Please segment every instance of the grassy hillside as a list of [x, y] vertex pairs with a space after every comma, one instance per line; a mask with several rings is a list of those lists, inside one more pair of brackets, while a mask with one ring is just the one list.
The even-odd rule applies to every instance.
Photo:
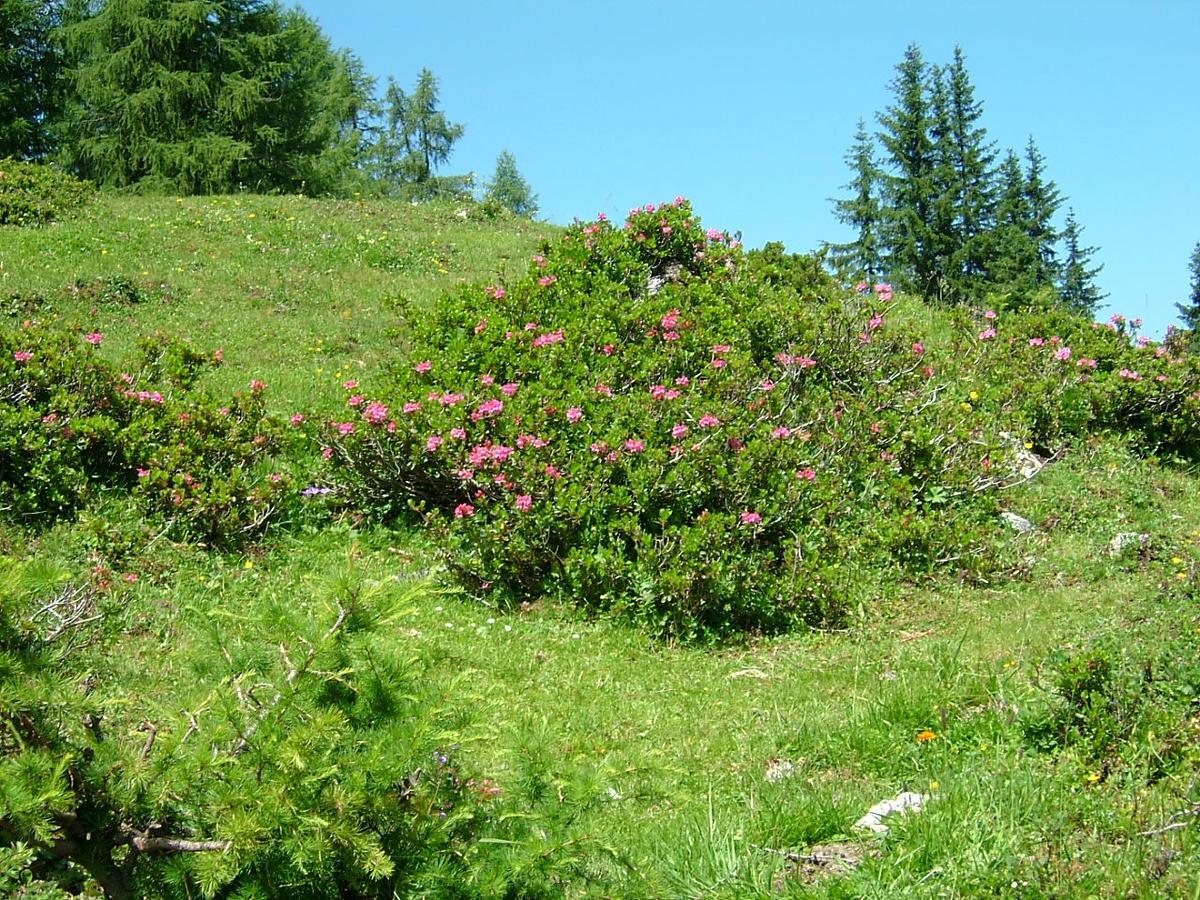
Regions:
[[[608, 897], [907, 896], [1199, 896], [1200, 650], [1200, 477], [1186, 468], [1136, 456], [1119, 438], [1096, 439], [1073, 446], [1033, 478], [1002, 493], [1001, 507], [1031, 520], [1033, 531], [996, 538], [1004, 560], [987, 578], [866, 572], [846, 621], [838, 627], [708, 649], [658, 642], [624, 624], [537, 602], [503, 613], [450, 589], [427, 537], [413, 525], [385, 528], [353, 515], [305, 520], [235, 552], [219, 553], [162, 535], [116, 497], [50, 527], [0, 521], [0, 555], [82, 576], [98, 565], [131, 577], [100, 609], [104, 620], [74, 651], [110, 718], [104, 728], [135, 750], [146, 742], [145, 722], [185, 732], [188, 710], [206, 727], [230, 681], [220, 659], [270, 666], [279, 655], [266, 635], [321, 620], [338, 580], [405, 593], [380, 633], [380, 648], [416, 672], [412, 694], [443, 709], [430, 728], [488, 788], [485, 799], [529, 828], [467, 852], [479, 880], [461, 885], [462, 894]], [[522, 270], [554, 226], [483, 218], [478, 208], [240, 197], [175, 199], [102, 198], [76, 217], [41, 229], [0, 228], [0, 309], [6, 330], [58, 314], [106, 337], [98, 350], [107, 360], [126, 361], [142, 337], [158, 330], [223, 354], [223, 366], [201, 376], [199, 389], [219, 396], [261, 378], [272, 412], [324, 416], [344, 405], [343, 381], [374, 376], [439, 294], [455, 284]], [[923, 794], [926, 804], [878, 837], [851, 828], [870, 806], [907, 790]], [[937, 337], [950, 333], [945, 316], [902, 297], [898, 317]], [[162, 891], [178, 896], [205, 883], [206, 861]], [[0, 884], [16, 890], [19, 866], [0, 856]], [[398, 896], [424, 895], [421, 884], [398, 884]]]

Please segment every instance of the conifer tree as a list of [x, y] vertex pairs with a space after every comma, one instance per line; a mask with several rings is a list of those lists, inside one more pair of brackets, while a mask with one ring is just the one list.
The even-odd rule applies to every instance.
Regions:
[[[1177, 308], [1184, 326], [1194, 334], [1200, 330], [1200, 242], [1197, 242], [1189, 260], [1190, 284], [1190, 292], [1186, 304], [1177, 304]], [[1197, 343], [1193, 341], [1193, 347]]]
[[853, 175], [851, 181], [843, 187], [851, 193], [848, 197], [835, 201], [835, 214], [840, 221], [854, 229], [857, 237], [851, 242], [831, 246], [834, 261], [851, 274], [873, 281], [882, 276], [885, 270], [881, 229], [883, 216], [879, 194], [882, 176], [875, 155], [874, 144], [864, 121], [860, 118], [852, 147], [847, 153], [845, 159]]
[[430, 70], [422, 69], [412, 92], [408, 94], [391, 78], [383, 99], [382, 121], [376, 141], [369, 151], [371, 175], [383, 192], [425, 200], [443, 193], [458, 194], [470, 188], [470, 179], [465, 177], [437, 177], [437, 169], [448, 161], [454, 145], [466, 129], [462, 124], [450, 122], [439, 108], [438, 80]]
[[974, 98], [974, 88], [970, 81], [961, 47], [955, 47], [953, 63], [947, 68], [951, 164], [954, 172], [955, 244], [952, 266], [957, 281], [956, 292], [960, 297], [968, 297], [978, 292], [987, 276], [987, 248], [986, 232], [992, 226], [995, 148], [987, 139], [986, 129], [979, 124], [982, 117], [982, 104]]
[[914, 287], [925, 293], [939, 293], [942, 287], [942, 274], [938, 265], [933, 229], [934, 210], [931, 199], [936, 193], [934, 179], [935, 148], [930, 135], [930, 112], [927, 91], [928, 68], [917, 45], [913, 44], [908, 47], [891, 84], [895, 102], [877, 117], [883, 130], [879, 134], [890, 170], [884, 176], [884, 218], [886, 241], [894, 266], [907, 277]]
[[0, 158], [9, 157], [35, 159], [44, 155], [50, 147], [49, 123], [55, 103], [59, 56], [51, 38], [51, 32], [58, 22], [60, 10], [58, 3], [45, 0], [3, 0], [0, 4]]
[[1044, 158], [1037, 148], [1032, 136], [1027, 141], [1025, 153], [1026, 168], [1025, 172], [1026, 226], [1028, 236], [1036, 246], [1038, 251], [1034, 276], [1039, 287], [1054, 284], [1058, 272], [1058, 265], [1055, 246], [1059, 236], [1053, 224], [1053, 218], [1062, 204], [1063, 199], [1055, 183], [1045, 177]]
[[1094, 277], [1103, 269], [1102, 265], [1089, 265], [1097, 248], [1082, 246], [1080, 241], [1083, 229], [1076, 221], [1073, 209], [1068, 209], [1062, 236], [1064, 256], [1058, 285], [1060, 300], [1067, 309], [1083, 315], [1093, 315], [1104, 296], [1094, 282]]
[[352, 131], [346, 118], [365, 102], [363, 81], [348, 70], [348, 57], [334, 53], [314, 22], [298, 10], [287, 10], [263, 0], [112, 0], [62, 29], [67, 52], [69, 100], [61, 129], [63, 162], [74, 171], [101, 184], [119, 187], [131, 185], [183, 192], [221, 192], [243, 187], [253, 190], [329, 190], [333, 185], [312, 183], [329, 175], [328, 159]]
[[1031, 216], [1026, 178], [1017, 155], [1010, 149], [1001, 164], [997, 179], [998, 194], [994, 226], [988, 235], [989, 283], [1008, 295], [1008, 306], [1022, 307], [1031, 303], [1039, 284], [1037, 278], [1040, 261], [1039, 247], [1033, 240], [1029, 223]]
[[497, 158], [495, 172], [485, 191], [484, 201], [494, 203], [520, 216], [533, 217], [538, 212], [538, 201], [529, 184], [520, 173], [517, 168], [514, 156], [507, 150], [503, 150]]

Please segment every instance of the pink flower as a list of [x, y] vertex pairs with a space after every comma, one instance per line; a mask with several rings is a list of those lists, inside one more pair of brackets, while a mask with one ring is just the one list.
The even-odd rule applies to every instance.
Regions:
[[33, 353], [31, 351], [19, 350], [14, 352], [13, 357], [16, 362], [24, 363], [29, 361], [33, 357]]
[[344, 422], [342, 423], [334, 423], [334, 427], [341, 435], [345, 436], [354, 433], [355, 429], [354, 423], [350, 422]]
[[984, 313], [984, 318], [988, 320], [994, 320], [997, 316], [996, 312], [992, 310], [989, 310]]
[[868, 323], [868, 327], [871, 331], [877, 329], [883, 325], [884, 319], [882, 315], [877, 314], [871, 318]]
[[556, 282], [557, 279], [555, 275], [551, 274], [542, 277], [537, 280], [540, 287], [547, 287]]
[[1045, 345], [1045, 340], [1039, 337], [1036, 337], [1029, 339], [1029, 347], [1039, 347]]
[[730, 345], [719, 344], [717, 345], [713, 345], [711, 349], [714, 354], [718, 354], [725, 353], [729, 352], [731, 349]]
[[1093, 370], [1097, 368], [1097, 362], [1095, 359], [1083, 358], [1078, 358], [1076, 365], [1079, 367]]
[[492, 417], [497, 415], [504, 411], [504, 404], [501, 400], [493, 398], [485, 401], [479, 405], [472, 415], [472, 419], [479, 420], [477, 418]]
[[758, 388], [760, 391], [767, 392], [773, 391], [777, 384], [769, 379], [765, 379], [759, 383]]
[[444, 439], [439, 435], [430, 435], [427, 439], [425, 447], [426, 452], [432, 453], [437, 451], [444, 444]]
[[327, 460], [331, 458], [333, 454], [333, 448], [327, 446], [322, 448], [321, 454], [323, 459]]
[[1054, 355], [1056, 360], [1061, 361], [1069, 360], [1071, 356], [1071, 348], [1064, 346], [1057, 350]]
[[489, 374], [481, 375], [479, 380], [482, 385], [486, 386], [490, 386], [494, 384], [495, 380], [494, 376]]
[[402, 408], [403, 414], [410, 415], [416, 413], [421, 409], [421, 404], [418, 402], [410, 402], [405, 403]]
[[562, 477], [562, 472], [553, 465], [547, 464], [544, 470], [544, 474], [548, 477], [555, 479], [558, 479]]
[[598, 212], [595, 218], [599, 221], [607, 221], [607, 215], [603, 212]]
[[790, 429], [784, 426], [779, 426], [772, 430], [772, 438], [777, 440], [786, 438], [790, 436]]
[[460, 427], [451, 428], [450, 435], [451, 438], [457, 440], [464, 440], [467, 436], [466, 430]]
[[532, 258], [534, 262], [538, 268], [544, 268], [547, 262], [545, 257], [539, 254], [535, 254]]
[[866, 293], [871, 289], [867, 282], [861, 281], [856, 284], [854, 289], [856, 293], [861, 294]]
[[297, 427], [302, 424], [305, 419], [302, 413], [294, 413], [290, 418], [290, 423], [293, 427]]
[[366, 406], [363, 412], [364, 417], [370, 424], [379, 424], [387, 420], [389, 411], [385, 404], [375, 401]]
[[721, 358], [717, 358], [712, 360], [710, 365], [714, 368], [721, 369], [727, 366], [728, 364], [727, 360]]
[[506, 383], [501, 386], [501, 392], [506, 396], [511, 398], [516, 394], [519, 388], [519, 383]]
[[504, 298], [505, 294], [503, 287], [496, 285], [489, 285], [485, 290], [485, 295], [494, 299], [500, 299]]
[[615, 350], [615, 346], [611, 343], [607, 343], [601, 348], [601, 352], [606, 356], [611, 356]]
[[706, 233], [706, 236], [709, 241], [720, 241], [724, 238], [722, 232], [714, 228], [709, 228]]
[[258, 379], [253, 379], [249, 385], [250, 389], [254, 392], [259, 392], [264, 391], [267, 387], [266, 383]]
[[641, 439], [632, 438], [625, 440], [624, 445], [625, 450], [630, 453], [642, 453], [645, 449], [645, 444]]
[[343, 388], [347, 390], [352, 390], [358, 386], [358, 380], [350, 380], [343, 382]]
[[698, 424], [700, 428], [712, 428], [720, 425], [720, 420], [714, 415], [710, 414], [706, 414], [699, 419]]
[[467, 518], [473, 516], [475, 512], [475, 507], [468, 503], [461, 503], [454, 508], [454, 517], [457, 519]]
[[436, 397], [439, 404], [446, 407], [452, 407], [464, 401], [465, 397], [463, 394], [446, 392]]
[[762, 520], [761, 515], [756, 512], [747, 510], [742, 512], [740, 515], [740, 521], [742, 525], [748, 526], [760, 524]]
[[672, 437], [677, 440], [687, 435], [689, 431], [689, 427], [686, 424], [678, 423], [673, 426], [671, 433]]
[[686, 386], [690, 385], [690, 379], [686, 376], [680, 376], [676, 378], [674, 383], [678, 386]]
[[515, 506], [518, 511], [527, 512], [532, 508], [533, 502], [531, 495], [519, 495], [515, 501]]
[[362, 395], [354, 395], [347, 399], [347, 403], [352, 407], [357, 407], [361, 405], [365, 402], [365, 397]]
[[919, 341], [912, 344], [912, 353], [915, 355], [921, 355], [925, 353], [925, 348], [923, 344]]
[[805, 468], [800, 470], [796, 474], [798, 479], [806, 481], [811, 481], [815, 480], [816, 474], [815, 470], [811, 468]]
[[[478, 335], [487, 329], [487, 319], [481, 319], [474, 328], [474, 334]], [[503, 290], [498, 288], [495, 290], [499, 291], [499, 296], [503, 296]]]
[[132, 584], [137, 582], [139, 577], [137, 573], [130, 572], [125, 574], [123, 578], [126, 582]]
[[556, 331], [544, 333], [535, 338], [532, 343], [533, 347], [538, 348], [545, 346], [564, 342], [564, 332], [560, 329]]
[[665, 330], [675, 329], [679, 323], [679, 317], [682, 312], [678, 309], [672, 309], [662, 316], [660, 321], [661, 327]]
[[425, 374], [431, 371], [432, 367], [432, 364], [430, 360], [425, 360], [418, 363], [413, 367], [415, 372], [419, 374]]
[[979, 333], [978, 338], [982, 341], [987, 341], [996, 337], [997, 333], [995, 328], [990, 327]]
[[137, 476], [139, 479], [148, 477], [150, 474], [150, 470], [143, 468], [138, 468], [136, 471]]
[[662, 225], [661, 230], [662, 234], [669, 236], [673, 230], [670, 225]]
[[594, 389], [595, 393], [610, 399], [613, 395], [612, 389], [607, 385], [599, 382]]
[[568, 422], [573, 424], [579, 422], [583, 417], [583, 412], [581, 408], [577, 407], [571, 407], [566, 412], [566, 417]]
[[85, 335], [84, 340], [88, 343], [94, 346], [99, 346], [102, 342], [104, 338], [103, 333], [97, 332], [93, 332]]
[[214, 360], [219, 363], [223, 361], [223, 349], [217, 348], [213, 354]]
[[662, 337], [665, 342], [674, 342], [679, 340], [680, 336], [678, 332], [671, 330], [663, 333]]
[[1123, 367], [1118, 373], [1119, 376], [1124, 379], [1134, 381], [1138, 381], [1142, 379], [1142, 376], [1137, 372]]

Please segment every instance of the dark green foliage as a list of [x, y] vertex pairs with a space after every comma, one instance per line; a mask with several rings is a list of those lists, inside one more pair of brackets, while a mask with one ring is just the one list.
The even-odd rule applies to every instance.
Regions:
[[1038, 277], [1041, 261], [1039, 246], [1031, 235], [1029, 225], [1032, 217], [1025, 177], [1016, 154], [1010, 150], [1005, 156], [999, 172], [997, 202], [994, 228], [988, 237], [990, 284], [1004, 299], [1004, 305], [1010, 308], [1024, 308], [1033, 304], [1039, 286]]
[[39, 225], [47, 223], [67, 212], [83, 205], [93, 194], [93, 188], [86, 183], [48, 166], [0, 158], [0, 225]]
[[749, 277], [766, 285], [791, 293], [800, 299], [813, 301], [833, 299], [837, 292], [837, 285], [827, 272], [819, 255], [815, 254], [787, 253], [783, 242], [769, 242], [760, 249], [748, 251], [745, 256], [746, 272]]
[[384, 194], [425, 201], [440, 195], [462, 196], [472, 187], [470, 176], [437, 176], [437, 170], [448, 161], [454, 145], [466, 129], [463, 125], [451, 122], [439, 108], [438, 80], [430, 70], [423, 68], [411, 93], [406, 92], [391, 78], [382, 100], [381, 123], [377, 128], [375, 140], [366, 151], [366, 166], [368, 175], [376, 189]]
[[58, 3], [44, 0], [4, 0], [0, 5], [0, 157], [39, 158], [51, 147], [48, 123], [54, 113], [59, 56], [50, 35], [58, 20]]
[[1061, 236], [1064, 248], [1064, 257], [1061, 264], [1058, 288], [1061, 301], [1068, 310], [1084, 315], [1093, 315], [1106, 295], [1101, 293], [1094, 280], [1103, 267], [1089, 265], [1096, 248], [1080, 245], [1082, 228], [1075, 219], [1073, 209], [1069, 209]]
[[1059, 269], [1055, 247], [1059, 235], [1053, 223], [1054, 218], [1063, 201], [1056, 184], [1045, 176], [1044, 158], [1037, 148], [1032, 136], [1030, 136], [1025, 151], [1025, 194], [1027, 215], [1024, 225], [1029, 239], [1037, 248], [1037, 260], [1033, 275], [1035, 283], [1040, 287], [1053, 285]]
[[507, 210], [518, 216], [534, 217], [538, 210], [537, 196], [518, 170], [513, 155], [505, 149], [498, 156], [494, 175], [486, 187], [483, 199], [484, 204], [491, 204]]
[[61, 158], [68, 167], [104, 186], [183, 192], [334, 190], [345, 173], [357, 138], [356, 121], [366, 102], [366, 81], [350, 56], [335, 53], [313, 21], [298, 10], [287, 10], [262, 0], [124, 0], [101, 4], [95, 13], [65, 26], [67, 104], [61, 127]]
[[886, 270], [886, 264], [883, 257], [884, 247], [881, 231], [883, 227], [880, 193], [883, 175], [875, 158], [874, 145], [864, 122], [860, 118], [852, 147], [845, 157], [852, 174], [852, 180], [843, 187], [851, 193], [847, 198], [835, 201], [835, 214], [840, 222], [854, 229], [856, 235], [854, 241], [831, 246], [831, 254], [836, 265], [851, 279], [863, 278], [872, 282], [883, 276]]

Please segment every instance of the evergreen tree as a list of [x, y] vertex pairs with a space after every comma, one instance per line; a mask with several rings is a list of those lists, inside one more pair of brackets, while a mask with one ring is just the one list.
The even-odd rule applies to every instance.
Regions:
[[1031, 135], [1025, 149], [1026, 171], [1025, 189], [1026, 203], [1026, 228], [1028, 236], [1037, 248], [1034, 278], [1039, 287], [1054, 284], [1058, 273], [1058, 265], [1055, 246], [1059, 236], [1053, 224], [1053, 219], [1063, 201], [1056, 184], [1045, 177], [1044, 158], [1037, 148]]
[[908, 47], [890, 86], [895, 102], [877, 117], [883, 129], [879, 134], [890, 170], [883, 179], [885, 203], [884, 213], [885, 239], [893, 264], [918, 291], [941, 295], [944, 278], [938, 261], [936, 242], [933, 234], [935, 185], [934, 180], [935, 149], [930, 133], [930, 109], [927, 95], [928, 69], [919, 48], [914, 44]]
[[1080, 242], [1083, 229], [1075, 219], [1073, 209], [1069, 209], [1061, 236], [1065, 251], [1059, 279], [1059, 294], [1061, 303], [1073, 312], [1089, 316], [1094, 314], [1104, 296], [1094, 282], [1094, 277], [1102, 270], [1102, 265], [1091, 266], [1090, 262], [1097, 248], [1082, 246]]
[[436, 170], [448, 161], [454, 144], [465, 131], [464, 125], [450, 122], [439, 108], [438, 81], [430, 70], [422, 69], [412, 92], [407, 93], [390, 79], [383, 100], [382, 123], [376, 140], [369, 152], [372, 177], [385, 193], [397, 194], [415, 199], [427, 199], [444, 193], [459, 194], [470, 187], [469, 177], [438, 178]]
[[1200, 332], [1200, 242], [1198, 241], [1191, 255], [1189, 263], [1189, 270], [1191, 279], [1189, 296], [1186, 304], [1177, 304], [1177, 308], [1184, 326], [1193, 333]]
[[514, 156], [507, 150], [503, 150], [497, 158], [495, 172], [486, 189], [483, 201], [494, 203], [520, 216], [533, 217], [538, 212], [538, 201], [529, 184], [521, 175], [517, 168]]
[[994, 226], [988, 234], [986, 243], [989, 275], [989, 284], [1007, 294], [1009, 307], [1023, 307], [1032, 303], [1039, 284], [1037, 277], [1040, 261], [1039, 248], [1031, 236], [1030, 220], [1031, 216], [1026, 177], [1016, 154], [1010, 149], [1001, 164], [997, 179], [998, 194]]
[[860, 118], [852, 147], [847, 153], [845, 159], [853, 174], [851, 181], [843, 187], [851, 193], [849, 197], [835, 201], [835, 214], [840, 221], [855, 230], [856, 238], [850, 243], [831, 245], [834, 262], [856, 277], [861, 276], [872, 282], [882, 276], [885, 270], [881, 230], [883, 214], [879, 194], [882, 175], [875, 157], [874, 145], [864, 121]]
[[988, 142], [986, 129], [979, 124], [982, 114], [982, 104], [976, 101], [961, 48], [956, 46], [953, 61], [948, 69], [949, 161], [953, 170], [953, 193], [956, 212], [954, 250], [951, 267], [956, 279], [955, 292], [960, 298], [970, 297], [979, 291], [987, 277], [987, 232], [992, 223], [994, 201], [993, 194], [995, 152], [994, 145]]
[[221, 192], [241, 187], [256, 190], [332, 190], [330, 160], [345, 158], [345, 141], [354, 139], [351, 117], [365, 102], [365, 81], [351, 70], [349, 56], [335, 54], [315, 23], [302, 13], [260, 0], [108, 0], [96, 12], [64, 27], [70, 95], [61, 129], [63, 162], [74, 171], [103, 185], [120, 187], [132, 185], [182, 192]]
[[55, 103], [59, 56], [50, 36], [59, 19], [59, 3], [43, 0], [0, 0], [0, 158], [11, 157], [34, 159], [43, 156], [50, 148], [49, 123]]

